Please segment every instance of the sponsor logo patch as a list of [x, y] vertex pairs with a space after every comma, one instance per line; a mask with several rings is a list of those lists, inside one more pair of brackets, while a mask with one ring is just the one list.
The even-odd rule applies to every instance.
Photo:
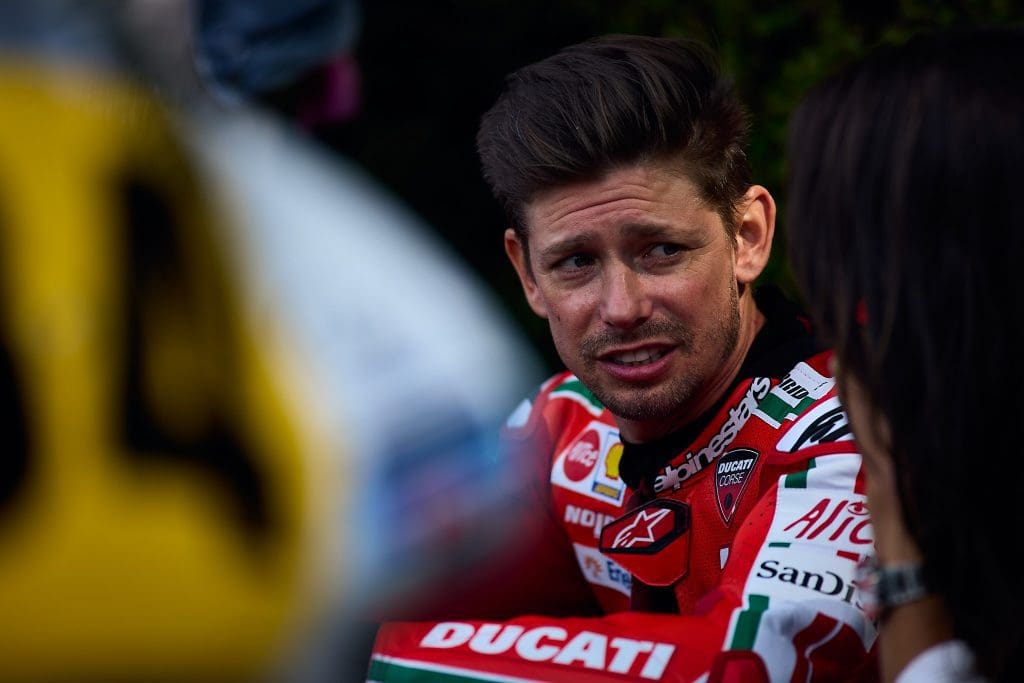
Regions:
[[552, 484], [603, 502], [621, 503], [624, 497], [625, 485], [619, 477], [619, 464], [623, 449], [617, 428], [595, 420], [590, 423], [555, 459], [551, 473]]
[[817, 540], [843, 544], [856, 548], [870, 545], [873, 541], [873, 533], [867, 507], [861, 499], [833, 498], [826, 497], [818, 500], [798, 517], [784, 527], [783, 532], [789, 541], [813, 541]]
[[856, 588], [847, 570], [844, 574], [828, 568], [823, 568], [814, 570], [786, 565], [775, 559], [765, 559], [759, 564], [756, 574], [757, 579], [777, 581], [790, 586], [792, 590], [786, 592], [798, 598], [805, 598], [807, 590], [825, 596], [833, 597], [860, 608]]
[[715, 496], [722, 519], [727, 525], [731, 523], [740, 499], [748, 485], [759, 456], [758, 451], [748, 448], [738, 448], [725, 453], [717, 462], [714, 482]]
[[669, 464], [655, 480], [654, 490], [659, 493], [671, 488], [677, 491], [685, 481], [699, 473], [705, 467], [719, 457], [749, 419], [757, 405], [768, 393], [771, 388], [771, 379], [763, 377], [755, 377], [743, 397], [736, 405], [729, 409], [728, 415], [717, 434], [710, 439], [707, 445], [697, 451], [690, 451], [682, 458], [677, 460], [678, 465]]
[[629, 572], [612, 559], [599, 552], [596, 548], [574, 543], [574, 549], [578, 563], [586, 579], [591, 583], [607, 587], [617, 591], [628, 597], [631, 593], [632, 578]]
[[781, 438], [777, 447], [780, 452], [791, 452], [819, 444], [852, 439], [853, 437], [845, 412], [841, 406], [837, 397], [833, 397], [818, 405], [797, 419]]
[[830, 390], [834, 384], [834, 378], [823, 376], [806, 363], [802, 362], [796, 365], [770, 392], [758, 406], [754, 413], [761, 419], [775, 428], [779, 428], [784, 420], [792, 420]]
[[567, 523], [581, 526], [592, 529], [595, 538], [599, 537], [601, 529], [608, 523], [614, 520], [613, 516], [600, 513], [588, 508], [582, 508], [576, 505], [568, 504], [565, 509], [563, 521]]
[[530, 662], [548, 662], [569, 667], [627, 675], [652, 680], [660, 680], [675, 650], [675, 645], [646, 640], [638, 640], [585, 630], [570, 630], [558, 625], [543, 625], [528, 629], [522, 625], [487, 623], [476, 625], [463, 622], [444, 622], [434, 625], [418, 644], [421, 648], [444, 649], [467, 649], [478, 654], [517, 658]]
[[615, 556], [619, 563], [645, 583], [656, 586], [670, 585], [687, 573], [688, 569], [691, 517], [689, 505], [672, 499], [657, 498], [606, 525], [602, 531], [600, 541], [600, 549], [603, 553]]
[[600, 456], [600, 437], [597, 432], [590, 430], [571, 446], [563, 459], [562, 464], [566, 477], [573, 482], [583, 481], [587, 476], [592, 474]]

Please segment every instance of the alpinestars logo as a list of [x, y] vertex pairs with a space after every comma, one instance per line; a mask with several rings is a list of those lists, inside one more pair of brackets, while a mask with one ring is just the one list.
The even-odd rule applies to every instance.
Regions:
[[738, 404], [730, 409], [726, 420], [717, 434], [713, 436], [705, 447], [696, 452], [688, 452], [682, 462], [677, 466], [669, 465], [664, 468], [663, 473], [655, 479], [654, 489], [657, 494], [670, 488], [678, 490], [684, 482], [698, 473], [721, 455], [747, 421], [760, 401], [766, 397], [771, 388], [771, 379], [763, 377], [758, 377], [753, 379], [745, 394]]
[[654, 586], [671, 586], [688, 573], [691, 520], [691, 512], [688, 503], [660, 496], [603, 527], [598, 549], [603, 553], [612, 556], [625, 570], [644, 583]]
[[659, 509], [655, 511], [649, 511], [644, 509], [632, 521], [617, 534], [611, 546], [617, 549], [632, 548], [636, 543], [641, 542], [649, 545], [655, 541], [655, 529], [663, 519], [670, 514], [670, 509]]
[[630, 553], [653, 554], [688, 530], [690, 526], [690, 511], [688, 505], [679, 501], [665, 498], [659, 498], [652, 501], [605, 526], [602, 532], [600, 548], [603, 553]]

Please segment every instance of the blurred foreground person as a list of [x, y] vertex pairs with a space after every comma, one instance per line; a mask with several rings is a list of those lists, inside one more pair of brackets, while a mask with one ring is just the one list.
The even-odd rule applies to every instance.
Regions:
[[1024, 596], [1016, 540], [1024, 523], [1019, 443], [1012, 423], [1024, 410], [1024, 400], [1017, 384], [1024, 376], [1024, 293], [1019, 272], [1024, 249], [1024, 220], [1017, 203], [1024, 176], [1024, 32], [1019, 27], [919, 36], [902, 46], [884, 48], [813, 90], [793, 118], [790, 130], [791, 175], [789, 221], [792, 262], [822, 330], [835, 346], [839, 386], [864, 455], [869, 505], [876, 536], [876, 563], [864, 566], [865, 601], [873, 602], [881, 624], [880, 658], [885, 681], [1024, 681]]
[[426, 236], [425, 228], [359, 172], [319, 153], [264, 116], [171, 110], [125, 72], [124, 42], [103, 14], [79, 3], [41, 2], [3, 9], [0, 41], [0, 374], [5, 452], [0, 473], [0, 681], [335, 681], [351, 677], [337, 656], [363, 610], [423, 589], [453, 561], [483, 552], [508, 522], [499, 509], [520, 478], [495, 457], [497, 427], [535, 375], [533, 361], [466, 272]]
[[435, 615], [447, 621], [385, 624], [378, 636], [369, 678], [376, 681], [550, 680], [555, 681], [690, 680], [735, 681], [872, 680], [875, 630], [852, 596], [857, 559], [871, 551], [872, 538], [859, 477], [861, 464], [828, 370], [830, 352], [819, 345], [798, 309], [772, 288], [753, 288], [771, 253], [776, 206], [767, 188], [752, 183], [746, 156], [748, 116], [708, 49], [690, 40], [611, 35], [584, 42], [511, 74], [498, 101], [483, 118], [477, 140], [486, 178], [508, 214], [504, 245], [532, 309], [547, 320], [558, 352], [568, 369], [547, 381], [510, 419], [507, 436], [512, 449], [535, 475], [534, 496], [520, 514], [534, 525], [507, 554], [504, 575], [467, 575], [459, 587], [469, 604]]

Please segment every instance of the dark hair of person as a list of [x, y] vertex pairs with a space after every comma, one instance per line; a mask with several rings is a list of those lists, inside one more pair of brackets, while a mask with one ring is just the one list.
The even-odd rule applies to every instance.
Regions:
[[1024, 458], [1017, 427], [1024, 414], [1024, 288], [1021, 274], [1024, 250], [1024, 32], [1021, 28], [980, 28], [918, 36], [901, 46], [887, 46], [813, 90], [790, 121], [788, 154], [790, 169], [787, 215], [791, 264], [825, 340], [834, 345], [839, 366], [862, 382], [873, 409], [891, 424], [890, 448], [898, 475], [904, 519], [925, 556], [926, 581], [950, 608], [956, 635], [972, 647], [979, 672], [992, 681], [1024, 680], [1024, 577], [1016, 556], [1024, 525]]
[[751, 174], [747, 158], [748, 116], [729, 81], [721, 76], [715, 57], [705, 46], [690, 40], [612, 34], [571, 46], [546, 59], [513, 72], [506, 78], [506, 89], [482, 119], [476, 140], [485, 178], [525, 246], [524, 208], [540, 192], [579, 181], [595, 180], [615, 168], [639, 162], [673, 161], [723, 219], [727, 230], [734, 230], [736, 206], [750, 185]]

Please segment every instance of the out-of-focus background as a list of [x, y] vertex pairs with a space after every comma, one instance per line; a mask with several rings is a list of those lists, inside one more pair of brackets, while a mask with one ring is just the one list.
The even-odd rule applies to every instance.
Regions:
[[[784, 203], [782, 143], [787, 115], [808, 86], [869, 46], [930, 26], [1021, 21], [1024, 9], [1008, 2], [827, 3], [675, 2], [324, 0], [14, 0], [0, 3], [0, 405], [0, 681], [331, 681], [360, 679], [374, 620], [515, 538], [515, 521], [502, 513], [529, 478], [497, 453], [500, 422], [557, 364], [544, 323], [528, 312], [502, 250], [503, 217], [479, 175], [473, 143], [478, 120], [514, 69], [597, 33], [625, 32], [695, 36], [716, 47], [752, 108], [755, 175]], [[777, 257], [765, 277], [791, 289], [785, 265]]]
[[[515, 537], [515, 521], [502, 511], [526, 480], [514, 461], [498, 457], [501, 422], [542, 379], [536, 357], [493, 293], [407, 204], [356, 162], [318, 143], [308, 126], [317, 121], [342, 122], [359, 106], [351, 53], [361, 22], [357, 3], [313, 0], [109, 1], [42, 0], [0, 5], [0, 531], [0, 681], [357, 681], [364, 672], [374, 621]], [[301, 102], [276, 102], [268, 92], [309, 76]]]

